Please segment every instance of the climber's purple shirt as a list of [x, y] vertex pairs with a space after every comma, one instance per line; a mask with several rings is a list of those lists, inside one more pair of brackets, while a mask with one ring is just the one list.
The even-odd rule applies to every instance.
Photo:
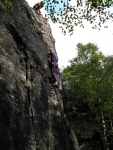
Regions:
[[56, 54], [52, 52], [48, 52], [48, 55], [51, 55], [51, 61], [55, 61], [58, 62], [58, 58]]

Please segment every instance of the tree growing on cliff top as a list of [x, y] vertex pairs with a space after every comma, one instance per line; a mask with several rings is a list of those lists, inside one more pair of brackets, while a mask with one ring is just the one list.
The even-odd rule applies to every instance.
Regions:
[[0, 3], [0, 7], [6, 8], [10, 8], [12, 5], [12, 0], [1, 0]]

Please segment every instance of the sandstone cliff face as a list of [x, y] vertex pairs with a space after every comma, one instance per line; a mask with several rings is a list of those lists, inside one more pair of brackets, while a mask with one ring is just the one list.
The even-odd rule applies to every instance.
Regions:
[[48, 46], [55, 50], [55, 41], [52, 36], [50, 27], [46, 19], [41, 15], [36, 14], [36, 12], [28, 6], [27, 2], [23, 0], [13, 0], [13, 5], [11, 9], [6, 9], [0, 8], [0, 150], [79, 150], [76, 142], [74, 143], [70, 133], [71, 131], [68, 126], [66, 120], [63, 116], [61, 112], [62, 100], [61, 96], [58, 90], [54, 88], [49, 80], [51, 73], [49, 66], [47, 54], [48, 50]]

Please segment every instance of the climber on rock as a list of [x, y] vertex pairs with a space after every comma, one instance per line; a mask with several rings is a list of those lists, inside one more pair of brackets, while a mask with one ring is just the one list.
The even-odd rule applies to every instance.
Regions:
[[50, 68], [51, 66], [52, 79], [53, 85], [58, 86], [59, 77], [58, 64], [58, 58], [56, 54], [57, 53], [52, 52], [52, 51], [51, 49], [49, 53], [48, 51], [48, 56], [52, 57], [51, 58], [51, 64]]
[[43, 8], [44, 4], [44, 2], [42, 1], [38, 3], [36, 3], [33, 7], [36, 11], [37, 9], [37, 11], [40, 15], [41, 13], [40, 9]]

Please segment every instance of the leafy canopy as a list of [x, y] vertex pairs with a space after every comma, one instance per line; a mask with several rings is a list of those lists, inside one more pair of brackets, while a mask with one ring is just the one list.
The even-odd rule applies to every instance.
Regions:
[[77, 134], [83, 134], [87, 137], [88, 137], [88, 133], [92, 135], [91, 133], [98, 132], [103, 136], [104, 136], [103, 124], [103, 120], [102, 117], [104, 117], [104, 122], [106, 123], [107, 137], [111, 136], [112, 138], [113, 134], [112, 131], [112, 127], [109, 122], [111, 116], [113, 116], [113, 66], [113, 56], [109, 56], [105, 57], [101, 52], [100, 53], [97, 46], [91, 43], [84, 45], [82, 43], [78, 43], [77, 46], [78, 55], [71, 61], [71, 65], [65, 68], [62, 73], [62, 79], [67, 99], [65, 101], [65, 109], [67, 116], [67, 118], [71, 126]]
[[49, 19], [50, 18], [55, 24], [56, 22], [61, 24], [61, 28], [63, 33], [65, 34], [67, 30], [71, 35], [73, 33], [74, 27], [79, 25], [80, 27], [84, 27], [83, 21], [85, 20], [89, 22], [91, 24], [93, 24], [92, 28], [100, 28], [102, 24], [104, 24], [106, 21], [107, 20], [113, 19], [113, 13], [110, 13], [110, 8], [112, 8], [113, 4], [113, 0], [47, 0], [47, 1], [45, 0], [45, 10], [47, 11]]

